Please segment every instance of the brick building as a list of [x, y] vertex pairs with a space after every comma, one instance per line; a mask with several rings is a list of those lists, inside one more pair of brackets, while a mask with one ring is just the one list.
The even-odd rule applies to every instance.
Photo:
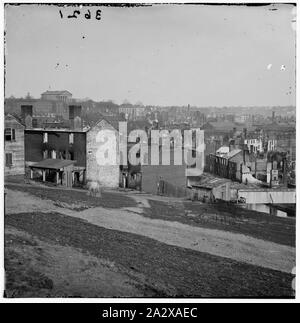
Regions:
[[[106, 165], [100, 166], [97, 155], [101, 146], [98, 136], [99, 131], [104, 130], [109, 130], [113, 131], [117, 149], [118, 130], [116, 127], [117, 121], [114, 125], [103, 117], [95, 124], [91, 127], [82, 128], [80, 106], [69, 106], [69, 128], [38, 128], [30, 127], [29, 123], [31, 119], [26, 119], [25, 140], [25, 158], [26, 176], [34, 179], [38, 179], [68, 186], [80, 186], [84, 185], [89, 181], [98, 181], [102, 186], [109, 187], [119, 187], [120, 170], [119, 165]], [[62, 160], [69, 161], [66, 163], [61, 163]]]

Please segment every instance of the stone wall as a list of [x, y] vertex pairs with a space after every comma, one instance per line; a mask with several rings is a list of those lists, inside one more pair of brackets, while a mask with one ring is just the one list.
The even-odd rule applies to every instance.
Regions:
[[97, 152], [99, 155], [99, 151], [101, 144], [97, 140], [100, 138], [96, 138], [100, 130], [112, 130], [115, 135], [116, 141], [117, 157], [119, 153], [118, 138], [119, 138], [118, 131], [111, 126], [106, 120], [101, 120], [90, 130], [87, 133], [86, 172], [86, 181], [99, 181], [102, 187], [115, 188], [119, 187], [120, 168], [118, 163], [114, 165], [99, 165], [99, 162], [97, 160]]

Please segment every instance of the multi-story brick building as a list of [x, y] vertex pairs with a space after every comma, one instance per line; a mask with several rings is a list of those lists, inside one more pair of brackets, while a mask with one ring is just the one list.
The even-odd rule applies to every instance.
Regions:
[[116, 126], [104, 118], [102, 118], [95, 124], [91, 127], [82, 128], [80, 107], [69, 106], [69, 111], [70, 121], [69, 128], [37, 128], [29, 126], [30, 118], [26, 120], [27, 127], [25, 130], [25, 160], [26, 176], [33, 179], [38, 178], [44, 181], [48, 181], [69, 186], [83, 185], [90, 181], [98, 181], [101, 186], [110, 187], [118, 187], [119, 183], [120, 171], [119, 165], [100, 165], [98, 156], [101, 145], [99, 134], [100, 130], [109, 130], [116, 136], [112, 136], [116, 143], [116, 147], [118, 150], [117, 139], [118, 139]]

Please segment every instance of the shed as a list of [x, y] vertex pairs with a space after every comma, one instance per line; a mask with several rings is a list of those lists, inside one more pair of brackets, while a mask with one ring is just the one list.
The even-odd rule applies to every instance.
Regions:
[[[52, 159], [46, 159], [41, 161], [34, 164], [30, 165], [30, 178], [33, 179], [34, 174], [33, 169], [38, 169], [42, 171], [42, 179], [44, 183], [47, 179], [51, 182], [64, 185], [68, 187], [72, 187], [73, 183], [73, 176], [74, 164], [77, 162], [74, 160]], [[55, 177], [52, 175], [55, 174]]]

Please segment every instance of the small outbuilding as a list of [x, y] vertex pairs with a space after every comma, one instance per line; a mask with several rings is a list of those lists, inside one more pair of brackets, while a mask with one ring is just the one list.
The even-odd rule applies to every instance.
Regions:
[[57, 185], [62, 185], [68, 187], [72, 187], [74, 180], [74, 164], [77, 162], [73, 160], [53, 159], [46, 159], [29, 166], [30, 168], [30, 179], [35, 179], [35, 176], [39, 178], [44, 182], [49, 182], [53, 183]]

